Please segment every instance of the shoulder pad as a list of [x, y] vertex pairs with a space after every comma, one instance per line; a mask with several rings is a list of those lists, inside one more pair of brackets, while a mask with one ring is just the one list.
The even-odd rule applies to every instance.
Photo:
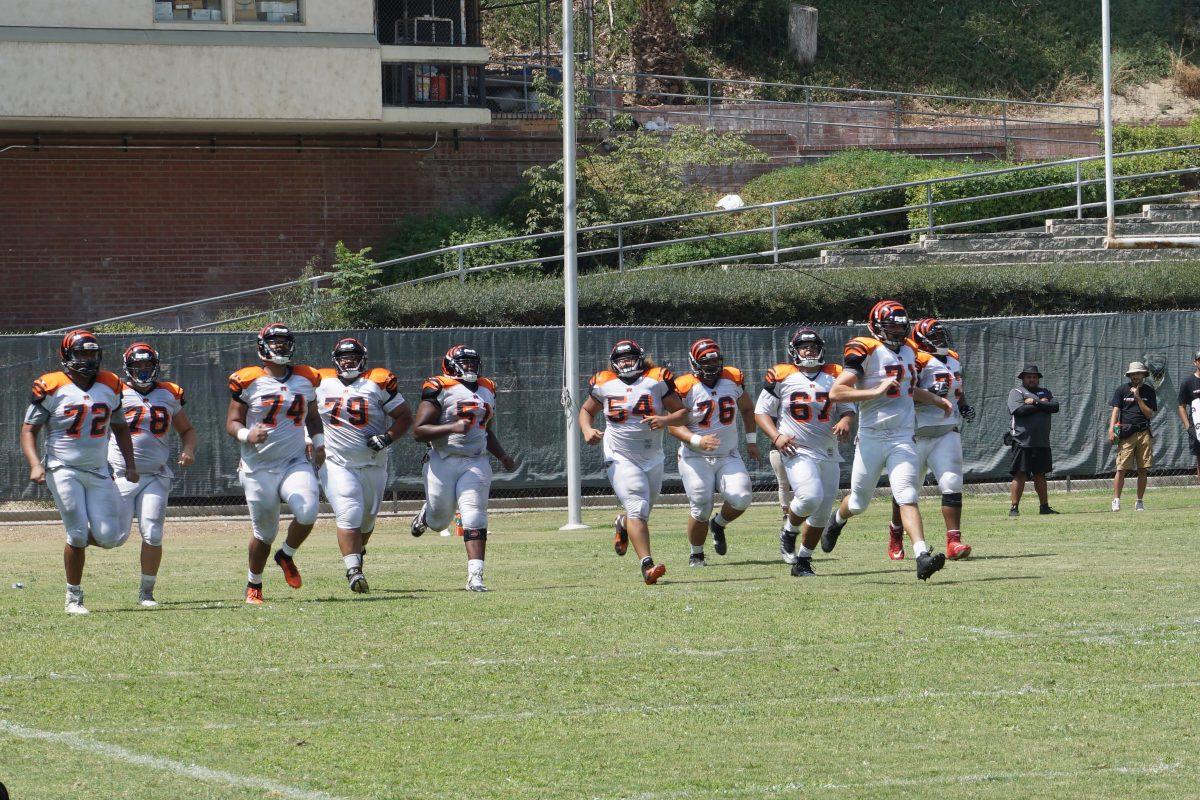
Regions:
[[318, 371], [307, 365], [296, 365], [293, 369], [293, 374], [297, 375], [308, 380], [314, 387], [319, 385], [321, 381], [321, 377]]
[[33, 384], [32, 391], [32, 397], [38, 403], [71, 381], [63, 370], [44, 374], [36, 379]]
[[744, 377], [742, 371], [736, 368], [727, 366], [722, 369], [721, 376], [733, 382], [739, 386], [744, 386]]
[[261, 367], [257, 366], [249, 366], [241, 369], [232, 374], [229, 379], [230, 390], [235, 393], [239, 393], [249, 386], [253, 381], [261, 377], [265, 374], [265, 370]]
[[670, 370], [664, 367], [654, 367], [646, 371], [645, 375], [652, 379], [664, 382], [669, 382], [673, 380], [674, 376]]
[[948, 349], [948, 355], [956, 359], [961, 360], [960, 356], [959, 356], [958, 352], [952, 349]]
[[843, 366], [836, 364], [826, 364], [821, 367], [821, 372], [836, 378], [843, 372]]
[[317, 370], [318, 375], [321, 380], [337, 378], [337, 371], [332, 368], [321, 368]]
[[872, 337], [855, 337], [845, 344], [844, 353], [847, 356], [856, 356], [864, 358], [882, 345], [878, 340]]
[[930, 362], [934, 360], [934, 356], [922, 350], [914, 348], [915, 358], [915, 362], [919, 367], [923, 368], [929, 364]]
[[766, 378], [767, 382], [779, 382], [784, 380], [791, 375], [796, 374], [799, 370], [794, 364], [786, 363], [781, 363], [772, 367], [767, 371]]
[[439, 375], [437, 376], [432, 376], [422, 383], [422, 392], [428, 392], [439, 393], [444, 389], [456, 384], [458, 382], [453, 378]]
[[109, 371], [101, 370], [97, 375], [96, 381], [101, 384], [106, 386], [119, 395], [123, 393], [124, 387], [123, 383], [117, 375]]
[[492, 380], [485, 377], [478, 377], [478, 385], [483, 387], [494, 393], [496, 390], [496, 385]]
[[[396, 382], [396, 376], [389, 370], [385, 368], [378, 367], [369, 369], [365, 375], [367, 379], [386, 389], [388, 385]], [[337, 370], [329, 370], [335, 374]], [[321, 370], [323, 375], [326, 370]]]
[[607, 370], [601, 370], [594, 374], [589, 381], [590, 386], [598, 386], [613, 380], [617, 379], [618, 376], [614, 372]]
[[687, 373], [678, 377], [675, 381], [675, 388], [678, 395], [682, 397], [687, 395], [695, 385], [699, 382], [695, 375]]
[[172, 382], [164, 381], [160, 381], [158, 385], [170, 393], [178, 401], [183, 401], [184, 391], [182, 387]]

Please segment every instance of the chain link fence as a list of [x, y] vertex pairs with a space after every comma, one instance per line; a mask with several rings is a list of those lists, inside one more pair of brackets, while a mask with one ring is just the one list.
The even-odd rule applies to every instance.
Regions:
[[[1197, 467], [1175, 409], [1179, 383], [1192, 372], [1192, 357], [1200, 341], [1200, 313], [1176, 311], [1130, 315], [1117, 314], [960, 320], [949, 323], [965, 365], [966, 394], [979, 416], [962, 430], [968, 491], [994, 491], [1009, 480], [1011, 453], [1001, 440], [1010, 422], [1005, 400], [1023, 364], [1036, 363], [1044, 374], [1043, 384], [1061, 401], [1062, 411], [1053, 419], [1054, 468], [1051, 478], [1069, 481], [1074, 488], [1112, 475], [1116, 448], [1107, 441], [1108, 403], [1130, 360], [1149, 362], [1160, 400], [1153, 426], [1156, 483], [1193, 484]], [[497, 469], [492, 491], [496, 507], [565, 507], [564, 419], [562, 397], [562, 328], [478, 328], [298, 332], [297, 362], [326, 367], [333, 344], [343, 335], [356, 335], [368, 345], [371, 365], [388, 367], [398, 375], [402, 391], [415, 406], [422, 380], [440, 370], [440, 358], [452, 343], [468, 343], [482, 352], [485, 373], [498, 383], [497, 433], [518, 464], [512, 474]], [[237, 443], [223, 432], [228, 400], [227, 375], [243, 366], [258, 363], [253, 333], [104, 334], [105, 366], [119, 371], [119, 355], [132, 341], [149, 340], [161, 353], [164, 378], [184, 386], [189, 414], [200, 435], [196, 465], [177, 472], [172, 493], [172, 507], [199, 513], [245, 513], [237, 473]], [[792, 328], [628, 327], [581, 328], [581, 375], [605, 368], [612, 343], [632, 336], [660, 363], [684, 372], [690, 343], [701, 336], [713, 336], [722, 345], [726, 361], [747, 373], [747, 389], [756, 396], [765, 370], [786, 359], [785, 347]], [[55, 515], [46, 488], [31, 483], [17, 441], [30, 383], [41, 373], [58, 369], [57, 336], [0, 336], [0, 364], [10, 383], [0, 397], [0, 437], [11, 444], [0, 452], [0, 514], [10, 519]], [[391, 448], [387, 511], [406, 511], [420, 501], [423, 447], [408, 436]], [[599, 448], [584, 447], [582, 469], [586, 503], [612, 504]], [[839, 360], [843, 343], [864, 331], [861, 325], [816, 325], [827, 342], [827, 359]], [[673, 438], [664, 437], [667, 460], [664, 502], [682, 500]], [[764, 464], [750, 464], [758, 500], [773, 500], [777, 483], [763, 449]], [[844, 446], [843, 486], [848, 482], [852, 445]]]

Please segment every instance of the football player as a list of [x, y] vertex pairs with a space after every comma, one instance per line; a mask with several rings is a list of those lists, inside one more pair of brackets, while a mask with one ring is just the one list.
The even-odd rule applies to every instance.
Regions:
[[[602, 443], [606, 470], [611, 486], [624, 510], [615, 520], [614, 550], [620, 556], [624, 555], [631, 540], [638, 557], [645, 584], [654, 584], [666, 573], [665, 565], [655, 564], [651, 556], [648, 523], [651, 511], [661, 489], [664, 464], [662, 430], [685, 421], [688, 413], [675, 389], [674, 378], [670, 370], [653, 366], [640, 346], [632, 340], [620, 340], [610, 353], [611, 370], [598, 371], [590, 380], [590, 395], [580, 408], [578, 420], [584, 441], [591, 445]], [[594, 415], [602, 412], [607, 422], [603, 431], [593, 428]]]
[[[951, 399], [955, 405], [950, 417], [945, 417], [940, 409], [926, 404], [916, 405], [917, 484], [921, 484], [927, 471], [932, 470], [940, 490], [942, 511], [946, 527], [946, 557], [955, 561], [970, 556], [971, 546], [962, 542], [961, 533], [963, 452], [959, 427], [962, 421], [972, 421], [976, 411], [967, 403], [963, 389], [962, 366], [957, 352], [953, 350], [949, 334], [944, 325], [935, 318], [924, 318], [915, 323], [912, 337], [920, 350], [930, 356], [920, 374], [918, 385], [938, 396]], [[904, 558], [903, 528], [899, 507], [893, 498], [892, 520], [889, 526], [888, 558], [899, 560]]]
[[454, 518], [456, 509], [460, 512], [467, 558], [467, 591], [487, 592], [483, 579], [488, 528], [487, 506], [492, 475], [489, 454], [494, 455], [508, 472], [515, 468], [515, 461], [502, 447], [493, 427], [497, 399], [495, 383], [481, 375], [481, 358], [476, 350], [460, 344], [451, 347], [442, 359], [442, 374], [428, 379], [423, 384], [413, 430], [413, 438], [430, 446], [424, 466], [425, 502], [411, 524], [412, 536], [421, 536], [429, 526], [439, 530], [447, 528]]
[[[755, 409], [756, 422], [779, 453], [786, 473], [780, 485], [793, 487], [780, 536], [780, 550], [784, 561], [792, 565], [791, 574], [801, 578], [814, 575], [811, 559], [837, 496], [839, 486], [841, 457], [837, 443], [849, 440], [854, 413], [853, 407], [833, 403], [830, 392], [842, 370], [841, 366], [824, 363], [824, 340], [813, 328], [801, 328], [791, 337], [787, 350], [790, 362], [773, 366], [767, 373]], [[798, 535], [801, 547], [795, 550]]]
[[370, 591], [362, 569], [365, 547], [373, 531], [384, 493], [387, 475], [388, 448], [407, 431], [412, 422], [412, 413], [399, 391], [397, 377], [386, 368], [367, 369], [367, 348], [355, 338], [343, 338], [336, 343], [332, 352], [333, 369], [318, 370], [321, 380], [317, 388], [318, 405], [326, 437], [327, 458], [319, 473], [325, 495], [335, 514], [338, 540], [350, 589], [357, 594]]
[[953, 409], [952, 402], [917, 386], [921, 370], [930, 358], [909, 338], [910, 322], [903, 304], [887, 299], [873, 306], [867, 322], [869, 336], [854, 338], [844, 346], [844, 368], [829, 393], [834, 403], [858, 403], [859, 429], [851, 479], [851, 490], [834, 513], [821, 537], [821, 550], [831, 553], [848, 519], [866, 510], [881, 474], [886, 471], [893, 496], [900, 507], [904, 527], [913, 542], [918, 580], [926, 580], [945, 565], [945, 554], [933, 553], [926, 543], [918, 503], [917, 455], [915, 441], [915, 402], [937, 406], [945, 418], [949, 418]]
[[[320, 378], [316, 370], [306, 365], [292, 365], [296, 339], [286, 324], [272, 323], [263, 328], [256, 339], [261, 366], [246, 367], [230, 375], [229, 386], [232, 396], [227, 413], [226, 431], [240, 443], [239, 474], [252, 518], [246, 602], [255, 605], [263, 604], [263, 570], [279, 528], [281, 502], [285, 502], [293, 513], [284, 544], [275, 552], [274, 559], [282, 570], [287, 584], [297, 590], [303, 583], [293, 555], [314, 528], [319, 508], [319, 488], [315, 471], [325, 460], [323, 425], [315, 401]], [[311, 438], [311, 463], [305, 438]]]
[[[744, 390], [744, 378], [740, 370], [725, 365], [719, 345], [712, 338], [702, 338], [693, 343], [689, 351], [690, 373], [675, 379], [675, 389], [688, 413], [684, 425], [669, 427], [669, 433], [683, 443], [679, 450], [678, 466], [690, 507], [687, 532], [691, 550], [689, 565], [695, 567], [706, 566], [704, 543], [711, 529], [716, 554], [722, 555], [727, 553], [726, 526], [748, 508], [752, 499], [750, 476], [738, 450], [737, 418], [740, 414], [746, 433], [747, 451], [757, 463], [762, 460], [757, 446], [753, 406]], [[723, 506], [712, 518], [715, 491], [722, 493]]]
[[[80, 329], [65, 334], [59, 349], [62, 370], [44, 374], [35, 380], [20, 435], [21, 448], [30, 468], [30, 481], [48, 486], [66, 529], [64, 564], [67, 584], [65, 612], [76, 615], [88, 614], [81, 585], [87, 545], [93, 544], [109, 550], [125, 543], [131, 528], [123, 524], [122, 501], [108, 464], [108, 443], [110, 427], [124, 464], [126, 478], [136, 483], [139, 479], [129, 429], [122, 411], [122, 383], [114, 373], [101, 369], [102, 349], [94, 333]], [[44, 463], [37, 447], [37, 436], [43, 427], [47, 428]]]
[[182, 467], [190, 466], [195, 460], [197, 434], [184, 409], [184, 391], [178, 384], [159, 380], [160, 360], [157, 351], [148, 344], [139, 342], [127, 347], [123, 357], [126, 380], [122, 400], [124, 414], [132, 439], [138, 480], [129, 480], [116, 439], [110, 440], [108, 459], [123, 501], [123, 525], [129, 530], [136, 515], [141, 536], [139, 604], [145, 607], [158, 606], [153, 594], [163, 553], [162, 545], [167, 504], [173, 473], [168, 463], [170, 454], [168, 434], [172, 427], [180, 437], [182, 446], [177, 464]]

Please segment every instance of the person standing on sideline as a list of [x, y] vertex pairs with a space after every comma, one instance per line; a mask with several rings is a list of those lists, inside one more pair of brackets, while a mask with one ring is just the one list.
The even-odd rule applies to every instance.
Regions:
[[1015, 452], [1011, 472], [1013, 479], [1010, 493], [1011, 505], [1009, 517], [1019, 516], [1019, 503], [1028, 478], [1032, 476], [1040, 504], [1039, 514], [1058, 514], [1048, 505], [1046, 474], [1053, 469], [1050, 443], [1051, 415], [1060, 411], [1060, 405], [1049, 389], [1039, 386], [1042, 375], [1036, 365], [1028, 364], [1018, 375], [1021, 385], [1012, 389], [1008, 397], [1008, 407], [1012, 420], [1009, 438]]
[[1157, 396], [1153, 386], [1144, 381], [1149, 373], [1143, 362], [1130, 362], [1126, 375], [1130, 381], [1118, 387], [1110, 403], [1112, 409], [1110, 418], [1108, 439], [1118, 444], [1111, 511], [1116, 512], [1120, 510], [1120, 497], [1123, 487], [1126, 473], [1132, 469], [1137, 471], [1137, 496], [1135, 511], [1144, 511], [1144, 496], [1149, 469], [1152, 465], [1153, 438], [1150, 429], [1150, 420], [1157, 411]]
[[1196, 425], [1200, 418], [1200, 350], [1194, 354], [1194, 372], [1182, 382], [1178, 395], [1178, 415], [1188, 437], [1191, 453], [1197, 460], [1197, 476], [1200, 480], [1200, 425]]

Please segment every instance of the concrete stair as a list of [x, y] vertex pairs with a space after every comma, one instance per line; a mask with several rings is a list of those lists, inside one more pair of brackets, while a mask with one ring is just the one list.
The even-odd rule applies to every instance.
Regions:
[[[878, 248], [823, 250], [815, 263], [830, 267], [875, 267], [937, 265], [972, 265], [1140, 262], [1200, 258], [1200, 248], [1173, 248], [1104, 250], [1105, 219], [1048, 219], [1043, 227], [998, 233], [922, 235], [917, 243]], [[1140, 214], [1117, 218], [1117, 235], [1200, 235], [1200, 204], [1144, 205]]]

